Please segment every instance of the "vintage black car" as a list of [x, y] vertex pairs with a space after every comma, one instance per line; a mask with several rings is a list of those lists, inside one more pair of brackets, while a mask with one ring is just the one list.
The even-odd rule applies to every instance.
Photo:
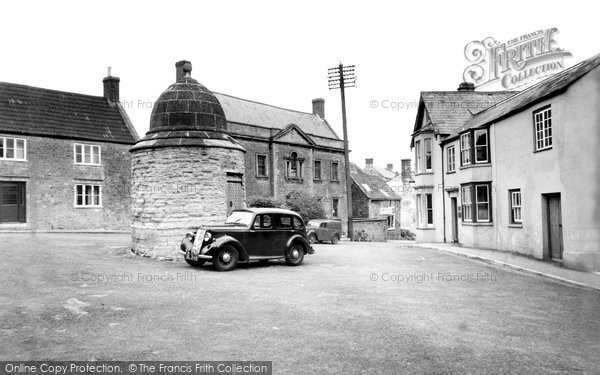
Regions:
[[306, 227], [308, 238], [310, 243], [329, 241], [333, 244], [337, 244], [341, 237], [342, 228], [340, 220], [322, 219], [315, 219], [309, 221]]
[[228, 271], [234, 269], [238, 263], [256, 261], [266, 262], [276, 259], [284, 259], [289, 266], [296, 266], [301, 264], [305, 255], [315, 253], [308, 240], [303, 220], [299, 214], [289, 210], [269, 208], [250, 208], [231, 212], [223, 225], [202, 227], [195, 233], [187, 233], [183, 239], [180, 248], [187, 263], [193, 266], [201, 266], [207, 261], [211, 261], [215, 268], [220, 271]]

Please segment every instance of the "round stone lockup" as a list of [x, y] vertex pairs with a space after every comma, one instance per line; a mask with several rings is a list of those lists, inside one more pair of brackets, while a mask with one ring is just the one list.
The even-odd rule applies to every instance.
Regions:
[[[154, 106], [150, 122], [150, 130], [130, 150], [132, 159], [132, 251], [137, 254], [155, 258], [173, 259], [179, 257], [178, 246], [186, 232], [196, 230], [199, 226], [223, 223], [229, 211], [243, 206], [245, 197], [243, 181], [245, 149], [229, 136], [226, 116], [218, 100], [211, 91], [191, 77], [191, 62], [181, 61], [176, 64], [176, 82], [167, 88], [159, 97]], [[233, 193], [234, 198], [227, 195]]]

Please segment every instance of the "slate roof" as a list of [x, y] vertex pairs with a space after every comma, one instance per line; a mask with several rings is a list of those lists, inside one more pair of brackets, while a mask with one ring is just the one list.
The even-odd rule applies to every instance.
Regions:
[[484, 126], [492, 122], [497, 121], [524, 110], [538, 103], [563, 92], [572, 84], [592, 70], [600, 66], [600, 53], [594, 56], [558, 73], [503, 101], [479, 113], [461, 127], [457, 129], [448, 139], [449, 140], [456, 137], [463, 130]]
[[137, 135], [124, 110], [118, 104], [101, 97], [59, 91], [17, 84], [0, 82], [0, 132], [14, 134], [44, 136], [128, 144], [135, 144]]
[[339, 140], [340, 139], [327, 122], [327, 121], [311, 113], [297, 111], [278, 107], [232, 96], [225, 94], [213, 92], [218, 99], [225, 113], [228, 122], [244, 124], [276, 129], [283, 129], [291, 124], [295, 124], [307, 134], [312, 135]]
[[401, 200], [401, 197], [395, 193], [382, 177], [368, 174], [363, 171], [355, 164], [351, 162], [350, 167], [350, 174], [352, 179], [355, 183], [368, 198], [372, 200]]
[[[440, 134], [450, 134], [460, 127], [461, 127], [477, 113], [482, 111], [499, 102], [517, 93], [513, 91], [486, 92], [468, 91], [435, 91], [431, 92], [421, 92], [421, 101], [428, 114], [432, 124], [426, 128], [420, 129], [422, 118], [419, 112], [415, 126], [415, 131], [431, 129]], [[419, 111], [421, 113], [421, 104]]]
[[385, 180], [388, 181], [392, 179], [398, 175], [399, 174], [395, 172], [387, 169], [381, 168], [372, 165], [370, 166], [366, 166], [363, 170], [364, 173], [371, 174], [376, 174], [380, 176]]

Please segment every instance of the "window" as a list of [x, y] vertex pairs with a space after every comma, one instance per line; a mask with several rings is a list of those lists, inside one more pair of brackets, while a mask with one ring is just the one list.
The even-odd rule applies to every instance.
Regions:
[[270, 215], [266, 214], [261, 214], [263, 215], [257, 215], [253, 224], [253, 228], [258, 229], [270, 229], [272, 226], [272, 220]]
[[490, 210], [489, 189], [488, 185], [475, 185], [476, 195], [475, 193], [476, 199], [476, 216], [477, 222], [490, 222]]
[[292, 229], [292, 217], [288, 216], [282, 216], [279, 218], [279, 222], [277, 226], [275, 227], [278, 229]]
[[467, 165], [471, 163], [471, 146], [470, 133], [465, 133], [467, 134], [462, 134], [460, 138], [461, 152], [461, 165]]
[[487, 183], [474, 183], [461, 186], [462, 213], [463, 221], [466, 222], [479, 222], [486, 223], [491, 222], [491, 184], [486, 182]]
[[257, 154], [256, 157], [256, 173], [258, 177], [266, 177], [268, 174], [267, 155], [261, 154]]
[[302, 230], [304, 227], [304, 225], [303, 220], [300, 219], [296, 217], [293, 217], [293, 225], [294, 229], [298, 230]]
[[286, 161], [286, 177], [292, 179], [299, 179], [303, 178], [303, 170], [302, 168], [304, 159], [298, 158], [298, 154], [295, 152], [291, 152], [289, 156]]
[[469, 185], [467, 186], [463, 186], [461, 189], [462, 212], [463, 221], [472, 222], [472, 199], [471, 186]]
[[431, 171], [432, 169], [432, 155], [431, 144], [431, 140], [432, 139], [428, 138], [424, 140], [425, 156], [425, 167], [426, 171]]
[[75, 187], [75, 207], [102, 207], [101, 190], [101, 185], [92, 185], [76, 184]]
[[101, 155], [100, 146], [96, 145], [79, 144], [75, 143], [74, 146], [74, 160], [75, 164], [97, 165], [101, 165]]
[[433, 225], [433, 209], [432, 198], [432, 194], [425, 194], [426, 202], [427, 224], [429, 226]]
[[513, 190], [509, 190], [509, 196], [511, 208], [510, 215], [510, 224], [522, 224], [521, 209], [521, 193], [520, 189], [515, 189]]
[[449, 146], [447, 150], [447, 171], [450, 172], [455, 172], [455, 146]]
[[331, 180], [334, 181], [339, 181], [339, 175], [338, 168], [339, 164], [336, 162], [332, 162], [331, 167]]
[[12, 138], [0, 137], [0, 159], [17, 160], [22, 161], [26, 161], [26, 140], [21, 138]]
[[551, 108], [547, 107], [536, 112], [534, 112], [535, 138], [535, 150], [538, 151], [548, 149], [552, 147], [552, 133], [551, 112]]
[[488, 156], [488, 136], [487, 129], [479, 129], [474, 131], [475, 143], [475, 163], [486, 163], [489, 161]]
[[416, 197], [416, 206], [417, 222], [417, 226], [423, 227], [422, 212], [422, 196], [421, 194], [417, 194]]
[[421, 172], [421, 146], [420, 141], [416, 141], [415, 145], [416, 161], [416, 171], [417, 173]]
[[334, 218], [338, 218], [339, 216], [339, 199], [337, 198], [333, 198], [332, 201], [332, 217]]
[[319, 160], [315, 160], [314, 163], [313, 173], [314, 175], [314, 180], [320, 180], [322, 179], [321, 172], [321, 161]]

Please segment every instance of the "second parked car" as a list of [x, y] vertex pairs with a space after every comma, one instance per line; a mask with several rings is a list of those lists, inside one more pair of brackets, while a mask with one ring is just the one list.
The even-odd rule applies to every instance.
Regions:
[[342, 228], [340, 220], [320, 219], [310, 220], [307, 224], [307, 229], [308, 238], [310, 243], [329, 241], [333, 244], [337, 244], [341, 237]]

